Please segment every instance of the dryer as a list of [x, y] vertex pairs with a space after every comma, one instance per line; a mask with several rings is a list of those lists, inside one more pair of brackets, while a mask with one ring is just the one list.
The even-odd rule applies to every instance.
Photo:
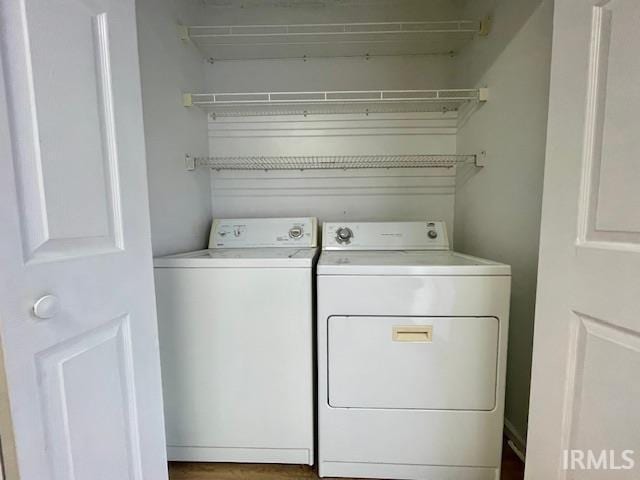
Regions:
[[496, 480], [500, 476], [510, 284], [510, 266], [450, 251], [444, 222], [327, 223], [323, 224], [323, 250], [317, 266], [319, 466], [320, 476], [413, 479], [453, 479]]
[[155, 259], [155, 272], [168, 453], [169, 460], [188, 461], [263, 462], [313, 464], [314, 446], [313, 304], [314, 265], [317, 254], [317, 221], [313, 218], [282, 218], [278, 219], [240, 219], [214, 220], [208, 249]]

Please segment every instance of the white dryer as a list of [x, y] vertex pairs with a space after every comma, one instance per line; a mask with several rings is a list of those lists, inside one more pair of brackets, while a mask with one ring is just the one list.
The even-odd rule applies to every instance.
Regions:
[[509, 266], [450, 251], [444, 222], [403, 222], [349, 223], [323, 224], [323, 251], [317, 266], [319, 465], [319, 476], [409, 479], [496, 480], [500, 474], [508, 320], [511, 276]]
[[313, 394], [313, 305], [314, 262], [317, 256], [317, 221], [313, 218], [214, 220], [211, 232], [209, 249], [154, 259], [168, 451], [168, 459], [182, 461], [266, 462], [313, 464], [314, 441]]

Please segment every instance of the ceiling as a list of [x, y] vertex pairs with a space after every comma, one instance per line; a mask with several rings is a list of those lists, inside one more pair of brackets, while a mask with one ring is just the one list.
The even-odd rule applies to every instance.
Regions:
[[[206, 5], [212, 7], [228, 7], [239, 8], [250, 7], [271, 6], [285, 8], [289, 8], [304, 7], [302, 8], [317, 7], [346, 6], [389, 6], [396, 5], [400, 3], [411, 3], [411, 0], [407, 1], [399, 0], [198, 0]], [[421, 0], [419, 3], [435, 2], [442, 3], [441, 0]], [[451, 0], [452, 3], [457, 4], [461, 0]]]

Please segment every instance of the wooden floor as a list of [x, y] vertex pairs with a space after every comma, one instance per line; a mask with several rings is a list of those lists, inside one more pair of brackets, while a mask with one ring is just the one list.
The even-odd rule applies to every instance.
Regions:
[[[318, 479], [314, 468], [308, 466], [290, 465], [254, 464], [210, 463], [192, 463], [170, 462], [170, 480], [283, 480], [290, 479], [301, 480]], [[501, 480], [522, 480], [524, 475], [524, 465], [506, 443], [503, 448], [502, 471]]]

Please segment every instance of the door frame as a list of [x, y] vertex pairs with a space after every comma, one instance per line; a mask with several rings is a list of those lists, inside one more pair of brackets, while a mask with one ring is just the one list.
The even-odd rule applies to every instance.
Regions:
[[20, 477], [18, 467], [13, 426], [10, 409], [10, 404], [8, 392], [8, 387], [5, 376], [4, 355], [2, 344], [0, 340], [0, 480], [19, 480]]

